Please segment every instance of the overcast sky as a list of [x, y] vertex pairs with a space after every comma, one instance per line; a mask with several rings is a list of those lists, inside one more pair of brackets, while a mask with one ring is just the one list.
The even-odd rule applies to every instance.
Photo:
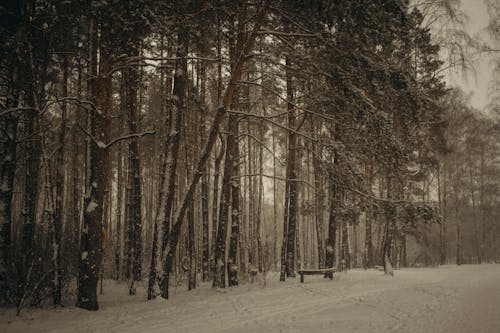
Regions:
[[[464, 77], [462, 74], [453, 72], [448, 74], [447, 80], [450, 85], [458, 85], [466, 92], [471, 94], [471, 101], [472, 106], [482, 111], [489, 101], [488, 94], [488, 85], [492, 78], [492, 72], [493, 66], [488, 57], [484, 56], [476, 62], [475, 68], [476, 72], [475, 76], [471, 74]], [[488, 23], [489, 17], [483, 0], [462, 0], [462, 8], [469, 18], [468, 24], [466, 28], [469, 33], [473, 36], [475, 36], [482, 32], [484, 33], [484, 30]]]

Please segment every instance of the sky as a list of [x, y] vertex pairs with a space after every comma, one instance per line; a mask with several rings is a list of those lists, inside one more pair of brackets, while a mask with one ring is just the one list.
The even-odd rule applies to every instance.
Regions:
[[[492, 72], [493, 66], [490, 60], [487, 56], [483, 56], [475, 62], [475, 74], [463, 75], [454, 70], [446, 75], [446, 81], [452, 86], [458, 86], [464, 90], [467, 94], [470, 94], [470, 102], [473, 107], [480, 110], [484, 110], [489, 101], [488, 94], [488, 87], [492, 77]], [[462, 0], [462, 9], [469, 18], [466, 30], [470, 35], [475, 36], [483, 32], [488, 23], [489, 17], [483, 0]]]

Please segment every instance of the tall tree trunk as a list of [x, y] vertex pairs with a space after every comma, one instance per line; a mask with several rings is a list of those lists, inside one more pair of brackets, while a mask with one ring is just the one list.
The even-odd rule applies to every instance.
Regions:
[[468, 165], [469, 170], [470, 192], [472, 207], [472, 218], [474, 227], [475, 241], [475, 247], [477, 258], [479, 263], [481, 263], [481, 240], [479, 228], [479, 222], [476, 216], [476, 205], [475, 188], [473, 174], [472, 166], [472, 162], [470, 159]]
[[227, 231], [227, 227], [229, 215], [229, 209], [231, 202], [231, 185], [233, 169], [233, 155], [235, 151], [236, 139], [234, 135], [234, 126], [237, 125], [238, 119], [233, 115], [229, 115], [227, 123], [227, 127], [228, 133], [226, 139], [226, 152], [222, 185], [217, 236], [215, 252], [215, 258], [214, 287], [225, 288], [225, 266]]
[[[289, 131], [288, 136], [287, 165], [287, 174], [286, 185], [288, 193], [288, 199], [289, 201], [285, 206], [289, 211], [284, 213], [287, 218], [287, 222], [286, 235], [284, 232], [284, 236], [286, 239], [286, 257], [284, 262], [281, 264], [285, 266], [286, 275], [290, 277], [295, 276], [295, 270], [294, 266], [295, 262], [296, 230], [298, 204], [297, 181], [297, 163], [296, 159], [297, 149], [297, 135], [294, 131]], [[286, 75], [286, 85], [287, 99], [289, 102], [287, 103], [288, 115], [288, 127], [295, 130], [296, 124], [294, 105], [290, 102], [294, 100], [294, 89], [292, 79], [292, 75], [289, 69], [291, 65], [291, 61], [289, 56], [286, 56], [285, 63], [287, 68]]]
[[335, 263], [335, 253], [337, 229], [337, 214], [340, 203], [340, 192], [336, 183], [335, 177], [334, 170], [330, 169], [328, 172], [329, 196], [329, 211], [328, 232], [328, 236], [326, 242], [325, 265], [328, 269], [334, 267]]
[[447, 188], [447, 158], [445, 155], [442, 169], [439, 164], [438, 175], [438, 195], [442, 218], [440, 226], [440, 264], [444, 266], [447, 262], [447, 197], [448, 193]]
[[[372, 226], [373, 216], [373, 204], [369, 201], [366, 207], [365, 232], [365, 268], [372, 268], [374, 264], [373, 253]], [[372, 194], [373, 176], [373, 166], [369, 161], [365, 166], [365, 171], [367, 186], [366, 190], [368, 194]]]
[[395, 231], [395, 209], [394, 205], [392, 201], [393, 197], [393, 176], [388, 174], [386, 178], [387, 190], [387, 201], [384, 205], [385, 225], [385, 234], [384, 238], [382, 256], [382, 260], [384, 268], [384, 273], [390, 275], [394, 275], [393, 270], [391, 263], [392, 250], [393, 244], [393, 239]]
[[218, 154], [214, 163], [214, 175], [213, 190], [212, 213], [212, 232], [211, 241], [212, 239], [211, 248], [212, 264], [211, 271], [212, 273], [212, 278], [216, 278], [213, 274], [215, 274], [216, 264], [215, 258], [217, 233], [218, 219], [219, 195], [218, 191], [219, 187], [220, 171], [220, 166], [224, 156], [225, 156], [225, 145], [224, 140], [221, 140], [221, 144], [220, 151]]
[[[142, 270], [142, 225], [143, 215], [141, 201], [142, 197], [141, 174], [141, 167], [138, 138], [129, 141], [129, 179], [130, 195], [127, 200], [130, 202], [129, 217], [129, 228], [132, 232], [130, 234], [130, 246], [129, 251], [131, 266], [131, 283], [129, 291], [131, 295], [135, 293], [134, 281], [140, 281]], [[137, 67], [130, 67], [126, 69], [126, 104], [128, 116], [128, 126], [131, 134], [139, 133], [139, 106], [137, 93], [140, 82], [139, 71]], [[132, 56], [138, 56], [138, 50], [132, 52]]]
[[[153, 256], [162, 261], [161, 265], [153, 265], [161, 268], [160, 277], [160, 284], [161, 296], [168, 299], [168, 273], [166, 273], [167, 260], [166, 256], [168, 251], [167, 247], [170, 228], [170, 223], [174, 199], [176, 173], [181, 134], [182, 116], [185, 110], [186, 102], [187, 76], [187, 61], [189, 38], [189, 32], [183, 27], [179, 23], [177, 27], [177, 46], [175, 67], [173, 92], [171, 104], [171, 115], [170, 120], [173, 127], [169, 132], [165, 146], [165, 160], [163, 172], [159, 206], [155, 223], [161, 224], [162, 232], [161, 250], [159, 256], [155, 253], [157, 249], [153, 248]], [[154, 285], [156, 277], [156, 273], [150, 275], [150, 285]]]
[[[233, 152], [232, 153], [232, 166], [231, 195], [231, 231], [229, 253], [227, 265], [228, 275], [228, 286], [238, 286], [238, 268], [237, 264], [238, 242], [240, 235], [240, 194], [241, 196], [239, 173], [239, 166], [240, 162], [239, 155], [239, 147], [238, 140], [239, 132], [237, 119], [233, 119], [233, 121], [230, 125], [232, 134], [235, 141], [232, 145]], [[237, 107], [237, 101], [233, 104]]]
[[[63, 193], [65, 180], [64, 179], [64, 161], [65, 145], [66, 129], [67, 107], [67, 103], [63, 101], [61, 113], [61, 122], [58, 143], [58, 151], [56, 163], [57, 170], [56, 181], [56, 200], [53, 222], [53, 275], [53, 301], [54, 305], [61, 305], [62, 287], [62, 276], [63, 272], [61, 256], [61, 239], [63, 219]], [[63, 96], [68, 96], [68, 84], [69, 70], [68, 57], [66, 54], [63, 61]]]
[[456, 236], [456, 264], [461, 266], [462, 262], [462, 252], [461, 245], [462, 247], [461, 240], [462, 236], [461, 235], [461, 217], [459, 214], [459, 177], [458, 172], [459, 174], [458, 165], [455, 158], [454, 168], [455, 166], [454, 193], [455, 216]]
[[189, 259], [188, 276], [188, 290], [196, 289], [196, 260], [195, 237], [195, 210], [194, 201], [192, 198], [189, 203], [189, 207], [187, 212], [188, 228], [188, 255]]
[[[209, 242], [209, 174], [208, 169], [205, 165], [201, 182], [202, 230], [202, 280], [206, 282], [209, 278], [210, 243]], [[205, 64], [202, 62], [200, 66], [201, 85], [200, 90], [200, 101], [202, 109], [202, 112], [200, 124], [200, 130], [204, 140], [206, 136], [206, 130], [205, 126], [207, 109], [206, 100], [206, 73]]]
[[[89, 310], [98, 310], [97, 293], [98, 276], [100, 269], [102, 258], [103, 234], [102, 219], [106, 188], [110, 176], [109, 171], [109, 155], [107, 150], [93, 142], [90, 146], [90, 159], [89, 164], [90, 168], [89, 181], [90, 185], [89, 192], [85, 200], [84, 220], [80, 246], [80, 257], [79, 266], [77, 307]], [[97, 31], [95, 23], [92, 18], [90, 25], [91, 36], [90, 41], [91, 74], [93, 78], [90, 80], [91, 97], [95, 99], [97, 107], [101, 110], [100, 114], [93, 108], [90, 112], [90, 132], [97, 142], [108, 143], [110, 127], [108, 113], [111, 107], [112, 78], [106, 74], [97, 78]], [[102, 48], [100, 54], [100, 73], [108, 74], [111, 68], [110, 55], [106, 49]]]
[[[318, 254], [318, 267], [321, 268], [325, 265], [324, 255], [324, 249], [325, 247], [323, 239], [324, 235], [323, 226], [324, 228], [324, 214], [323, 209], [325, 196], [322, 179], [323, 177], [321, 166], [321, 148], [320, 143], [314, 145], [312, 156], [312, 160], [314, 177], [315, 193], [314, 191], [315, 207], [315, 214], [316, 234]], [[313, 131], [317, 133], [320, 129], [313, 125], [315, 120], [311, 119], [311, 124]]]
[[115, 268], [115, 279], [118, 280], [120, 279], [121, 264], [122, 256], [121, 252], [122, 250], [122, 210], [123, 192], [122, 188], [123, 180], [123, 152], [122, 143], [118, 143], [117, 162], [117, 176], [116, 211], [115, 215], [116, 220], [115, 241], [115, 256], [114, 260]]
[[486, 170], [485, 153], [484, 145], [482, 142], [480, 145], [480, 172], [479, 176], [480, 180], [479, 189], [479, 197], [480, 219], [478, 229], [480, 229], [479, 234], [480, 241], [479, 256], [478, 254], [479, 259], [479, 263], [482, 263], [485, 259], [485, 248], [487, 240], [486, 238], [487, 232], [486, 233], [485, 218], [486, 213], [485, 210], [485, 202], [484, 204], [485, 198], [485, 174]]

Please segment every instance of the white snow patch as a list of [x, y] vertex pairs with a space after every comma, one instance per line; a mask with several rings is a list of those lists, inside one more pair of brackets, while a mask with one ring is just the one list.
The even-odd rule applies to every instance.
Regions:
[[305, 276], [305, 283], [301, 284], [298, 277], [279, 282], [279, 273], [269, 272], [265, 285], [261, 280], [238, 287], [214, 290], [209, 282], [201, 282], [197, 289], [188, 292], [186, 286], [172, 287], [169, 301], [159, 299], [148, 303], [144, 299], [146, 284], [137, 284], [137, 295], [129, 296], [127, 292], [128, 286], [109, 280], [104, 280], [104, 294], [99, 296], [99, 311], [89, 313], [70, 306], [62, 308], [28, 309], [19, 317], [15, 317], [15, 309], [0, 309], [0, 332], [22, 333], [41, 332], [61, 333], [112, 332], [126, 333], [131, 332], [292, 332], [320, 333], [327, 332], [403, 332], [407, 333], [428, 332], [448, 332], [459, 333], [482, 332], [500, 332], [500, 317], [498, 313], [500, 302], [500, 291], [498, 284], [500, 265], [487, 265], [483, 264], [397, 270], [393, 279], [376, 270], [352, 270], [345, 274], [336, 274], [333, 281], [320, 276]]
[[86, 211], [88, 213], [89, 213], [93, 212], [98, 206], [98, 204], [96, 202], [92, 201], [91, 200], [87, 206]]

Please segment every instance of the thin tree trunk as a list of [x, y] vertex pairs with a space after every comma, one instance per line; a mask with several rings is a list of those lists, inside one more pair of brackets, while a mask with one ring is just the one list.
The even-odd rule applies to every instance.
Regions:
[[[130, 203], [129, 217], [130, 243], [129, 253], [131, 266], [131, 282], [129, 294], [135, 294], [134, 281], [141, 281], [142, 265], [142, 231], [143, 215], [141, 201], [142, 197], [141, 168], [138, 139], [129, 140], [129, 180], [130, 194], [127, 199]], [[128, 113], [128, 126], [131, 134], [139, 132], [139, 107], [137, 93], [140, 81], [138, 68], [131, 67], [126, 70], [126, 105]], [[133, 54], [138, 52], [138, 50], [134, 50]]]
[[325, 265], [328, 268], [333, 268], [335, 265], [335, 254], [337, 230], [337, 216], [338, 207], [340, 203], [340, 194], [335, 182], [333, 170], [328, 170], [329, 196], [329, 211], [328, 232], [328, 236], [326, 242]]
[[[323, 239], [324, 231], [323, 232], [324, 222], [324, 218], [323, 209], [325, 196], [324, 189], [322, 184], [322, 180], [323, 176], [321, 168], [321, 148], [320, 143], [314, 145], [312, 156], [312, 160], [314, 177], [315, 193], [314, 191], [315, 199], [315, 214], [316, 234], [318, 254], [318, 267], [321, 268], [325, 265], [324, 252], [325, 247]], [[311, 120], [312, 132], [319, 132], [320, 129], [315, 126], [313, 118]]]
[[233, 167], [233, 156], [235, 149], [236, 142], [234, 124], [237, 126], [237, 118], [233, 115], [229, 115], [227, 123], [227, 128], [228, 132], [226, 140], [226, 152], [222, 185], [218, 224], [217, 239], [215, 251], [215, 264], [214, 281], [213, 286], [223, 288], [225, 287], [225, 263], [226, 251], [227, 229], [229, 214], [229, 209], [231, 202], [231, 187]]
[[[67, 107], [66, 102], [63, 102], [61, 108], [61, 122], [58, 143], [58, 151], [56, 165], [57, 169], [56, 182], [56, 202], [54, 214], [53, 225], [54, 232], [53, 245], [53, 301], [54, 305], [61, 305], [62, 287], [62, 277], [63, 271], [61, 253], [61, 241], [63, 218], [63, 191], [65, 182], [64, 177], [64, 159], [65, 145], [66, 129]], [[68, 83], [69, 71], [68, 56], [65, 54], [63, 62], [63, 96], [68, 96]]]
[[[366, 208], [365, 231], [365, 267], [369, 268], [373, 267], [374, 263], [373, 256], [374, 256], [373, 251], [372, 228], [373, 214], [373, 206], [371, 202], [368, 202]], [[365, 170], [367, 186], [366, 190], [368, 194], [372, 194], [373, 176], [373, 166], [370, 162], [365, 165]]]
[[[239, 165], [240, 161], [239, 156], [239, 145], [237, 139], [239, 135], [238, 122], [235, 118], [231, 124], [232, 134], [236, 142], [233, 143], [232, 148], [233, 149], [232, 156], [232, 166], [231, 195], [231, 231], [229, 253], [227, 265], [228, 275], [228, 286], [238, 286], [238, 268], [237, 263], [238, 241], [240, 237], [240, 218], [241, 214], [240, 209], [240, 197], [241, 193], [239, 175]], [[234, 103], [236, 108], [238, 103]]]
[[384, 268], [384, 273], [388, 275], [394, 275], [391, 263], [391, 254], [393, 238], [395, 230], [395, 208], [391, 201], [393, 198], [393, 177], [388, 174], [386, 178], [387, 184], [387, 197], [388, 201], [384, 204], [385, 222], [385, 235], [383, 245], [382, 260]]
[[[284, 206], [289, 210], [285, 214], [287, 221], [286, 235], [284, 232], [284, 236], [286, 239], [286, 257], [281, 266], [285, 265], [286, 276], [293, 277], [295, 276], [295, 267], [294, 269], [296, 249], [295, 249], [298, 202], [297, 183], [297, 156], [297, 134], [291, 130], [288, 135], [287, 169], [286, 187], [288, 188], [288, 198], [289, 202]], [[287, 68], [286, 77], [286, 84], [287, 100], [290, 101], [287, 105], [288, 115], [288, 127], [292, 129], [296, 128], [295, 119], [295, 113], [294, 106], [291, 101], [294, 99], [294, 90], [291, 73]], [[289, 56], [286, 56], [285, 62], [288, 69], [291, 65], [291, 61]]]
[[188, 290], [196, 289], [196, 260], [195, 237], [195, 222], [194, 201], [192, 198], [189, 203], [189, 207], [187, 212], [188, 228], [188, 254], [189, 258], [188, 277]]
[[[161, 260], [162, 264], [156, 267], [161, 268], [160, 279], [160, 284], [161, 296], [168, 299], [168, 275], [166, 271], [167, 260], [166, 256], [168, 251], [167, 247], [170, 228], [170, 223], [174, 199], [176, 173], [181, 133], [182, 116], [185, 110], [186, 101], [187, 77], [187, 58], [188, 52], [189, 32], [178, 24], [177, 29], [178, 45], [176, 57], [173, 92], [171, 106], [171, 123], [173, 127], [169, 132], [165, 146], [165, 167], [163, 170], [162, 188], [160, 194], [160, 201], [155, 223], [161, 223], [162, 227], [162, 239], [160, 256], [156, 256], [157, 260]], [[150, 276], [150, 284], [154, 284], [154, 280], [156, 273]], [[153, 248], [153, 253], [157, 250]]]
[[[201, 194], [202, 216], [202, 280], [206, 282], [209, 278], [210, 243], [209, 245], [209, 174], [208, 169], [205, 165], [201, 182]], [[204, 140], [206, 136], [205, 120], [205, 115], [207, 111], [206, 100], [206, 72], [205, 65], [202, 61], [200, 65], [201, 86], [200, 91], [200, 101], [203, 109], [202, 112], [200, 124], [200, 130]]]
[[[218, 219], [219, 195], [218, 191], [219, 187], [220, 169], [220, 165], [225, 154], [225, 145], [222, 139], [220, 151], [216, 158], [214, 165], [214, 174], [213, 191], [212, 214], [212, 238], [211, 236], [212, 244], [211, 242], [212, 265], [211, 269], [212, 275], [215, 273], [216, 265], [215, 258], [217, 233]], [[212, 278], [216, 278], [213, 275]]]
[[469, 160], [469, 175], [470, 187], [470, 191], [472, 206], [472, 218], [474, 227], [475, 241], [475, 247], [477, 258], [479, 263], [481, 263], [481, 243], [480, 245], [481, 240], [479, 228], [479, 221], [477, 220], [476, 213], [476, 199], [475, 194], [473, 174], [472, 166], [472, 162], [473, 161]]

